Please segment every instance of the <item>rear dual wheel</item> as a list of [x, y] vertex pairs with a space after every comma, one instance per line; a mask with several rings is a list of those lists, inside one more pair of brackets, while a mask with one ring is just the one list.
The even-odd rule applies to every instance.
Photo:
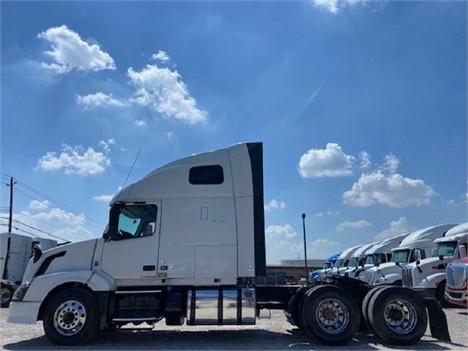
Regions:
[[332, 285], [324, 285], [311, 288], [304, 297], [301, 310], [301, 319], [304, 330], [312, 337], [327, 345], [343, 345], [349, 342], [359, 330], [360, 320], [360, 314], [358, 306], [355, 300], [350, 294], [340, 287]]
[[411, 345], [419, 341], [424, 334], [427, 328], [427, 315], [424, 303], [418, 295], [413, 291], [407, 288], [401, 287], [390, 286], [377, 290], [373, 289], [374, 292], [370, 299], [367, 311], [369, 319], [370, 325], [375, 334], [385, 341], [391, 344], [402, 345]]

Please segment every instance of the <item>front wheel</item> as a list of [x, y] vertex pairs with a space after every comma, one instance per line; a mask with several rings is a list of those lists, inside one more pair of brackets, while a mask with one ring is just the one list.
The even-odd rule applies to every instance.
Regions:
[[356, 302], [350, 294], [340, 287], [331, 285], [323, 285], [310, 289], [305, 296], [302, 305], [302, 321], [305, 331], [311, 336], [328, 345], [343, 345], [350, 341], [359, 330], [360, 322], [360, 313]]
[[87, 290], [76, 288], [65, 290], [60, 292], [48, 302], [45, 308], [43, 318], [43, 325], [46, 336], [51, 342], [61, 345], [74, 345], [83, 343], [90, 340], [94, 336], [98, 329], [99, 325], [99, 307], [93, 295]]

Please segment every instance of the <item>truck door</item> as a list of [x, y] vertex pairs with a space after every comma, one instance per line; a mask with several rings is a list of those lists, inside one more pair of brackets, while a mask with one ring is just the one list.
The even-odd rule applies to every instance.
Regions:
[[161, 202], [154, 202], [141, 204], [136, 203], [124, 204], [117, 204], [112, 207], [111, 212], [109, 226], [108, 238], [104, 245], [101, 265], [101, 269], [107, 274], [115, 279], [120, 279], [125, 285], [125, 280], [142, 280], [147, 284], [149, 279], [153, 281], [157, 279], [157, 269], [160, 226]]

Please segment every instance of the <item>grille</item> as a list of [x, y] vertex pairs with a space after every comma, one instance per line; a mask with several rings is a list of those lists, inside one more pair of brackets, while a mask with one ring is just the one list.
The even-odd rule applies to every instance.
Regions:
[[413, 286], [412, 269], [408, 267], [402, 270], [402, 278], [403, 286], [405, 286], [410, 288], [414, 287]]
[[453, 288], [460, 289], [464, 287], [466, 283], [467, 279], [468, 272], [465, 265], [453, 264], [448, 266], [446, 274], [447, 276], [447, 285]]

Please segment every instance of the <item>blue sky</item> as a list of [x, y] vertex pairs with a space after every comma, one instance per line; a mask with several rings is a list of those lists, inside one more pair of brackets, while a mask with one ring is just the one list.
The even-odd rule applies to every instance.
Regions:
[[[458, 1], [355, 1], [313, 0], [285, 2], [1, 2], [1, 182], [6, 185], [10, 176], [15, 177], [14, 227], [19, 231], [45, 235], [36, 229], [73, 241], [100, 236], [107, 220], [108, 200], [121, 187], [140, 148], [141, 152], [128, 182], [134, 182], [155, 168], [178, 158], [244, 141], [264, 141], [265, 203], [268, 262], [302, 257], [302, 213], [306, 213], [309, 257], [322, 258], [351, 246], [440, 223], [467, 222], [467, 2]], [[1, 186], [1, 217], [6, 218], [9, 189]]]

